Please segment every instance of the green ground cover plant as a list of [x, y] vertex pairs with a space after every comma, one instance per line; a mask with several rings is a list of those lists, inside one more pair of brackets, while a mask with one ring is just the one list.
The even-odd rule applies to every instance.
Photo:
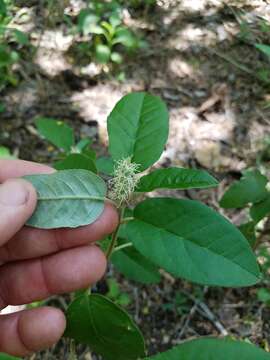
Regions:
[[124, 58], [124, 55], [133, 52], [139, 48], [142, 44], [138, 36], [123, 22], [123, 8], [118, 1], [113, 0], [106, 2], [95, 1], [89, 2], [88, 6], [80, 11], [77, 21], [77, 31], [82, 35], [82, 39], [78, 45], [78, 48], [80, 52], [95, 58], [96, 61], [102, 64], [106, 64], [110, 63], [121, 64]]
[[[252, 247], [242, 232], [224, 217], [199, 201], [169, 197], [153, 197], [152, 191], [159, 189], [204, 189], [218, 186], [218, 181], [204, 170], [175, 167], [163, 169], [151, 170], [152, 166], [159, 160], [167, 141], [169, 128], [169, 116], [166, 106], [160, 98], [143, 92], [136, 92], [124, 96], [116, 105], [108, 117], [109, 151], [111, 158], [105, 158], [98, 162], [93, 151], [89, 151], [89, 141], [84, 139], [85, 146], [80, 147], [74, 141], [74, 134], [66, 124], [50, 119], [37, 119], [37, 126], [40, 133], [56, 146], [60, 147], [62, 156], [60, 170], [50, 175], [34, 175], [25, 177], [36, 187], [38, 195], [38, 207], [29, 222], [30, 226], [41, 228], [76, 227], [94, 222], [102, 212], [106, 201], [113, 202], [118, 209], [120, 222], [116, 231], [102, 242], [102, 247], [107, 257], [121, 273], [129, 279], [146, 284], [160, 282], [160, 268], [177, 278], [182, 278], [196, 284], [227, 287], [244, 287], [256, 284], [261, 281], [261, 273]], [[67, 326], [65, 337], [86, 345], [105, 360], [136, 360], [140, 359], [167, 360], [181, 359], [194, 360], [228, 359], [232, 360], [245, 359], [266, 360], [270, 358], [268, 353], [250, 344], [232, 339], [200, 339], [182, 344], [169, 351], [148, 358], [142, 333], [127, 312], [109, 297], [94, 293], [87, 289], [77, 294], [67, 311]], [[253, 201], [257, 206], [267, 199], [266, 182], [264, 176], [255, 171], [246, 173], [242, 181], [250, 190], [251, 201], [238, 189], [230, 190], [234, 207], [243, 206]], [[230, 207], [230, 197], [227, 192], [221, 201], [221, 206]], [[77, 155], [76, 160], [68, 161], [73, 155]], [[256, 219], [262, 213], [256, 210]], [[90, 169], [86, 163], [85, 159], [92, 165]], [[59, 169], [59, 161], [55, 167]]]
[[257, 169], [249, 169], [244, 171], [240, 180], [233, 183], [224, 194], [220, 201], [220, 205], [224, 208], [229, 209], [246, 209], [247, 215], [247, 220], [239, 226], [239, 229], [244, 235], [249, 242], [252, 248], [257, 251], [258, 255], [263, 261], [261, 268], [263, 276], [262, 287], [257, 290], [257, 295], [259, 300], [267, 305], [270, 304], [269, 280], [270, 256], [266, 245], [261, 243], [261, 237], [269, 232], [267, 228], [270, 211], [270, 194], [268, 184], [268, 179], [262, 172]]
[[14, 6], [14, 2], [8, 1], [0, 0], [0, 91], [4, 89], [8, 85], [17, 86], [19, 79], [13, 67], [18, 63], [21, 57], [21, 51], [23, 47], [30, 45], [28, 35], [16, 28], [12, 21], [13, 17], [12, 13]]

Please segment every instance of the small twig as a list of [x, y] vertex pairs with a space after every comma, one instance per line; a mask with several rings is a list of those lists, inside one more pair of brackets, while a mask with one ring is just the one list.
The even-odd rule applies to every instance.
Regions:
[[[186, 329], [192, 317], [195, 313], [198, 310], [202, 316], [203, 316], [209, 320], [223, 336], [227, 336], [229, 334], [227, 330], [226, 329], [217, 318], [216, 316], [204, 302], [200, 300], [195, 298], [194, 296], [184, 291], [181, 292], [195, 303], [191, 310], [188, 318], [185, 324], [184, 325], [185, 329]], [[207, 292], [208, 288], [206, 287], [204, 291], [204, 295]]]
[[255, 76], [253, 77], [258, 78], [254, 72], [250, 70], [245, 66], [238, 63], [238, 62], [231, 58], [215, 50], [211, 49], [210, 52], [211, 52], [217, 56], [228, 62], [236, 67], [242, 71], [248, 73], [250, 75]]
[[198, 310], [201, 309], [200, 313], [202, 313], [200, 314], [209, 320], [209, 321], [213, 323], [213, 324], [220, 333], [224, 336], [228, 336], [229, 333], [219, 320], [218, 320], [216, 316], [209, 308], [206, 304], [200, 301], [198, 305]]
[[134, 318], [137, 323], [139, 322], [139, 312], [140, 306], [139, 301], [138, 288], [136, 287], [134, 287], [133, 290], [135, 302], [135, 313]]
[[196, 313], [198, 304], [197, 303], [193, 305], [181, 330], [179, 334], [178, 339], [181, 339], [185, 333], [186, 329], [187, 329], [192, 318], [195, 313]]

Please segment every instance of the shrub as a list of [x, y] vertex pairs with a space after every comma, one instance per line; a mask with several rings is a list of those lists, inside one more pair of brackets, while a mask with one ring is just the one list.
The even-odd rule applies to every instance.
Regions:
[[[103, 211], [105, 200], [114, 202], [119, 211], [120, 223], [117, 230], [108, 238], [103, 240], [102, 245], [107, 257], [127, 278], [146, 284], [160, 282], [160, 268], [177, 277], [196, 283], [210, 286], [241, 287], [254, 285], [260, 281], [260, 272], [255, 256], [249, 243], [242, 233], [225, 218], [207, 206], [198, 201], [166, 197], [147, 197], [140, 202], [143, 193], [150, 193], [154, 190], [164, 188], [181, 190], [191, 188], [201, 189], [218, 186], [218, 181], [205, 171], [197, 169], [188, 169], [177, 167], [148, 171], [161, 155], [167, 140], [169, 127], [169, 116], [165, 105], [160, 98], [142, 92], [127, 94], [115, 106], [108, 118], [109, 152], [112, 158], [96, 162], [95, 157], [85, 152], [86, 147], [73, 162], [69, 160], [79, 146], [74, 144], [74, 137], [72, 131], [65, 124], [48, 119], [39, 119], [37, 125], [40, 132], [53, 143], [67, 153], [67, 158], [62, 161], [60, 171], [50, 175], [34, 175], [25, 177], [36, 187], [38, 194], [38, 206], [28, 225], [43, 228], [76, 227], [94, 222]], [[65, 336], [87, 345], [106, 360], [133, 360], [145, 358], [146, 352], [143, 336], [137, 326], [125, 311], [109, 298], [98, 294], [90, 294], [88, 289], [81, 292], [70, 305], [67, 311], [67, 327]], [[162, 360], [186, 359], [191, 360], [227, 359], [269, 360], [270, 356], [265, 352], [249, 344], [228, 339], [199, 339], [179, 346], [167, 352], [145, 359]], [[243, 179], [226, 193], [221, 201], [222, 206], [230, 207], [230, 202], [237, 207], [253, 201], [257, 207], [269, 196], [265, 189], [266, 179], [257, 171], [245, 173]], [[99, 176], [102, 172], [111, 178], [108, 191], [105, 181]], [[250, 190], [247, 197], [242, 190], [247, 186]], [[89, 169], [87, 162], [80, 160], [83, 155], [91, 165]], [[256, 211], [256, 219], [260, 212]], [[113, 161], [114, 169], [110, 168]]]

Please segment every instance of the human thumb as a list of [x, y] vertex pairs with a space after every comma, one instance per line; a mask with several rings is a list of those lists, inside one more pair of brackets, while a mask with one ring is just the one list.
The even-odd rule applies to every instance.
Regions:
[[11, 238], [20, 230], [28, 219], [32, 214], [36, 206], [37, 198], [35, 190], [31, 184], [26, 181], [22, 179], [12, 179], [7, 181], [0, 185], [0, 247], [5, 243]]

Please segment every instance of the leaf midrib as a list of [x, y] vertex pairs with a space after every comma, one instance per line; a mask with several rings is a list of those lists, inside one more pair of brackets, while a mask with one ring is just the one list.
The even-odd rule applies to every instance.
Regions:
[[154, 226], [152, 227], [156, 228], [160, 230], [158, 231], [167, 232], [175, 236], [176, 236], [182, 240], [184, 244], [187, 242], [191, 243], [194, 246], [196, 246], [200, 248], [204, 251], [214, 254], [215, 256], [219, 256], [225, 259], [226, 260], [231, 262], [241, 269], [245, 271], [250, 275], [254, 276], [255, 278], [259, 280], [259, 276], [256, 274], [255, 274], [244, 267], [240, 266], [241, 265], [237, 263], [231, 259], [221, 254], [215, 252], [210, 249], [211, 248], [204, 247], [192, 241], [185, 237], [183, 237], [178, 234], [168, 230], [164, 228], [159, 227], [156, 225], [154, 225], [138, 218], [135, 218], [135, 221], [140, 221], [146, 224], [147, 225]]
[[106, 200], [105, 197], [91, 196], [79, 196], [73, 195], [75, 196], [69, 195], [64, 195], [62, 196], [47, 196], [49, 197], [42, 196], [38, 197], [38, 201], [49, 201], [66, 200], [91, 200], [104, 201]]

